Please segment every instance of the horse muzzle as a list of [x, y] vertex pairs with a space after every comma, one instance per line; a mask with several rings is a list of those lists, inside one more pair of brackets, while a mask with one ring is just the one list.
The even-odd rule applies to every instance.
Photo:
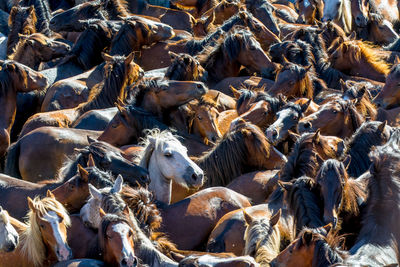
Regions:
[[72, 251], [66, 244], [65, 246], [57, 247], [56, 253], [58, 261], [63, 261], [72, 259]]

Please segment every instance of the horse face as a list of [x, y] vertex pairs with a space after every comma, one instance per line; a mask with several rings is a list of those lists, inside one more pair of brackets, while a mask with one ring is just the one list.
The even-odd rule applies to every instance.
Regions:
[[9, 220], [9, 216], [7, 212], [1, 209], [0, 214], [0, 251], [3, 252], [10, 252], [14, 250], [17, 246], [19, 242], [19, 236], [15, 229], [11, 224]]
[[38, 217], [37, 222], [41, 232], [43, 240], [47, 247], [52, 253], [56, 255], [58, 261], [68, 260], [72, 258], [72, 252], [67, 243], [67, 235], [66, 226], [63, 222], [63, 218], [60, 215], [53, 211], [49, 211], [48, 213], [41, 218]]
[[36, 53], [36, 54], [41, 60], [42, 61], [46, 62], [51, 60], [54, 58], [60, 57], [66, 55], [70, 50], [70, 46], [62, 42], [52, 40], [43, 35], [36, 34], [37, 39], [31, 38], [26, 41], [29, 42], [32, 47]]
[[2, 67], [8, 69], [10, 74], [13, 78], [15, 82], [15, 89], [19, 92], [29, 92], [35, 90], [43, 90], [47, 88], [49, 84], [47, 78], [42, 74], [22, 64], [12, 61], [6, 61]]
[[158, 98], [158, 102], [162, 108], [167, 108], [176, 107], [184, 104], [194, 99], [198, 99], [206, 93], [207, 93], [208, 89], [204, 84], [200, 82], [182, 81], [167, 81], [167, 84], [161, 86], [160, 90], [157, 93], [156, 97]]
[[323, 17], [322, 20], [324, 22], [330, 21], [334, 21], [337, 17], [338, 15], [338, 11], [340, 8], [343, 0], [326, 0], [324, 3]]
[[214, 143], [220, 138], [223, 137], [218, 127], [218, 120], [219, 114], [218, 110], [214, 107], [207, 106], [203, 105], [199, 106], [195, 105], [191, 106], [194, 112], [191, 124], [191, 128], [193, 132], [198, 134], [204, 139], [206, 144], [210, 141]]
[[276, 121], [267, 128], [266, 132], [265, 132], [267, 137], [272, 144], [277, 144], [281, 141], [286, 139], [289, 134], [288, 130], [293, 130], [296, 126], [299, 121], [302, 114], [301, 114], [293, 109], [289, 108], [287, 108], [278, 112]]
[[247, 67], [251, 71], [261, 72], [265, 69], [275, 69], [275, 66], [267, 55], [261, 47], [260, 43], [253, 37], [250, 37], [248, 43], [246, 44], [243, 43], [243, 40], [241, 40], [241, 50], [238, 57], [238, 61], [243, 65]]
[[122, 222], [118, 222], [114, 223], [110, 223], [106, 230], [105, 237], [104, 259], [106, 263], [119, 265], [121, 267], [134, 267], [138, 265], [138, 260], [134, 253], [134, 233], [132, 229], [126, 223]]
[[368, 1], [364, 0], [352, 0], [351, 3], [351, 9], [352, 15], [357, 26], [358, 27], [363, 28], [367, 26], [368, 22], [368, 12], [369, 14], [368, 5]]
[[382, 89], [374, 99], [374, 102], [379, 106], [385, 109], [389, 109], [395, 107], [397, 107], [399, 102], [400, 102], [400, 73], [398, 70], [398, 66], [400, 65], [395, 65], [389, 74], [386, 79], [386, 83]]

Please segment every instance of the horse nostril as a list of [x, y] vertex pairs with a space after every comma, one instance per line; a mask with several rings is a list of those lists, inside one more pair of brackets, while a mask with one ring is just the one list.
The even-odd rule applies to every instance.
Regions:
[[128, 264], [126, 259], [125, 258], [121, 260], [121, 266], [127, 266], [127, 264]]
[[272, 135], [274, 138], [278, 136], [278, 133], [276, 129], [273, 129], [272, 131]]
[[356, 21], [359, 22], [361, 21], [360, 17], [356, 17]]
[[193, 181], [197, 181], [198, 177], [195, 173], [193, 173], [191, 178], [192, 178]]

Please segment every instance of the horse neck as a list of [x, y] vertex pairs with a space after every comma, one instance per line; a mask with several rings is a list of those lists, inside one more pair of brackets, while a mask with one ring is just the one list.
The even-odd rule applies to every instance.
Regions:
[[153, 151], [153, 153], [150, 158], [147, 168], [149, 172], [149, 176], [151, 180], [149, 187], [150, 191], [154, 192], [155, 194], [156, 200], [159, 201], [170, 204], [171, 202], [172, 184], [172, 180], [166, 178], [162, 173]]
[[347, 34], [351, 33], [352, 29], [352, 21], [351, 4], [350, 0], [343, 0], [342, 4], [341, 5], [342, 10], [339, 10], [339, 17], [337, 18], [337, 22]]
[[381, 82], [385, 82], [386, 78], [386, 74], [381, 71], [379, 71], [373, 63], [369, 61], [362, 54], [361, 59], [362, 60], [356, 61], [354, 61], [351, 71], [351, 74], [364, 77], [368, 77], [370, 79]]
[[210, 86], [217, 84], [220, 81], [227, 77], [235, 77], [239, 74], [241, 64], [236, 60], [232, 60], [228, 59], [228, 56], [224, 54], [226, 53], [222, 50], [222, 55], [217, 56], [217, 57], [212, 64], [211, 64], [205, 68], [209, 75], [208, 84]]
[[33, 49], [24, 42], [24, 43], [20, 48], [17, 44], [16, 49], [14, 55], [13, 54], [12, 59], [29, 67], [33, 69], [38, 69], [40, 62], [41, 62], [39, 58], [34, 55], [33, 50]]

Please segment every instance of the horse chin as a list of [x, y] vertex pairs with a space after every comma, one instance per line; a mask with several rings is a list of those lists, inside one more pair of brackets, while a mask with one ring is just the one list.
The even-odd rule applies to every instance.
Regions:
[[56, 253], [58, 261], [63, 261], [72, 259], [72, 250], [66, 245], [62, 246], [61, 247], [61, 248], [57, 246], [57, 251]]

